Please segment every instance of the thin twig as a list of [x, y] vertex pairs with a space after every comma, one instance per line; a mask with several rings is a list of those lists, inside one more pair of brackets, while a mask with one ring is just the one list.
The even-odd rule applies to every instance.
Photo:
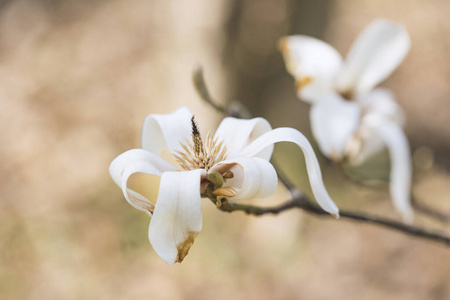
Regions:
[[417, 199], [413, 196], [411, 199], [411, 203], [413, 207], [416, 211], [421, 213], [434, 219], [446, 224], [450, 223], [450, 217], [426, 205], [422, 203], [419, 203]]
[[450, 247], [450, 238], [438, 232], [428, 230], [418, 227], [410, 225], [405, 224], [400, 222], [377, 216], [355, 212], [341, 210], [340, 213], [341, 217], [357, 221], [375, 224], [397, 231], [402, 232], [406, 234], [442, 243]]
[[202, 67], [199, 65], [199, 66], [195, 67], [192, 77], [194, 86], [199, 95], [204, 101], [210, 105], [216, 110], [225, 115], [229, 115], [229, 110], [217, 104], [216, 103], [212, 98], [207, 87], [205, 80], [204, 81], [203, 71]]
[[[221, 200], [218, 209], [227, 212], [241, 211], [249, 215], [261, 216], [267, 214], [277, 214], [293, 208], [298, 208], [315, 215], [327, 218], [334, 218], [311, 201], [298, 189], [293, 185], [281, 171], [280, 168], [274, 165], [280, 180], [291, 193], [292, 199], [278, 206], [272, 207], [262, 207], [231, 202], [224, 199]], [[360, 212], [340, 210], [340, 217], [345, 219], [377, 225], [406, 234], [441, 243], [446, 245], [450, 245], [450, 238], [437, 232], [431, 231], [386, 218]], [[204, 80], [201, 67], [198, 67], [194, 72], [193, 76], [194, 80], [194, 84], [201, 98], [215, 109], [223, 114], [230, 115], [229, 110], [216, 104], [211, 98]], [[208, 197], [214, 204], [218, 204], [216, 197], [211, 194], [204, 195], [204, 197]]]
[[[450, 245], [450, 237], [445, 236], [437, 232], [427, 230], [385, 218], [364, 213], [344, 210], [340, 210], [340, 218], [367, 223], [369, 223], [385, 227], [389, 229], [404, 233], [410, 235], [442, 243], [446, 245]], [[267, 214], [278, 214], [284, 211], [294, 208], [299, 208], [314, 215], [327, 218], [334, 219], [331, 215], [324, 211], [318, 206], [312, 203], [303, 195], [299, 197], [294, 197], [290, 200], [278, 206], [272, 207], [261, 207], [235, 203], [231, 203], [227, 201], [223, 202], [219, 209], [226, 212], [241, 211], [249, 215], [259, 216]]]

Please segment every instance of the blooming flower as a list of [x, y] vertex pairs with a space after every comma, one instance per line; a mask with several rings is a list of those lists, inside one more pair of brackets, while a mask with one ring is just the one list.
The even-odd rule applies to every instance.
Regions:
[[[193, 115], [187, 108], [183, 107], [170, 114], [154, 114], [147, 116], [144, 122], [142, 136], [142, 149], [129, 150], [116, 158], [110, 165], [110, 174], [117, 185], [121, 187], [126, 200], [136, 209], [146, 212], [151, 218], [149, 229], [149, 239], [154, 249], [166, 263], [181, 262], [187, 254], [202, 226], [201, 203], [201, 196], [211, 192], [219, 199], [225, 197], [229, 200], [267, 197], [275, 192], [277, 185], [277, 175], [269, 160], [272, 154], [274, 143], [285, 141], [295, 143], [303, 150], [313, 193], [319, 204], [326, 211], [338, 217], [338, 209], [329, 196], [323, 184], [320, 167], [312, 147], [304, 136], [293, 128], [280, 128], [272, 130], [270, 124], [263, 118], [244, 120], [232, 118], [224, 118], [213, 137], [209, 136], [203, 141]], [[159, 183], [158, 195], [146, 196], [132, 188], [130, 178], [135, 174], [142, 175], [147, 174], [145, 178], [147, 184]], [[168, 156], [174, 163], [169, 162], [160, 157], [165, 152], [171, 152]]]
[[312, 130], [322, 152], [328, 157], [336, 161], [347, 160], [356, 166], [386, 146], [391, 159], [390, 190], [395, 208], [407, 220], [412, 220], [413, 214], [410, 203], [411, 173], [411, 161], [408, 142], [402, 129], [404, 120], [402, 111], [390, 90], [374, 87], [390, 75], [405, 57], [410, 47], [410, 39], [405, 27], [383, 20], [377, 20], [368, 26], [357, 38], [345, 61], [334, 48], [322, 41], [311, 37], [298, 35], [283, 38], [280, 42], [280, 47], [285, 59], [287, 70], [295, 77], [297, 94], [303, 100], [312, 104], [310, 114]]

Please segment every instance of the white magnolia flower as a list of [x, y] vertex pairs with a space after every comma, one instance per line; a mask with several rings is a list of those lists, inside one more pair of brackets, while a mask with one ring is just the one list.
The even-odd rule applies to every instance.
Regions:
[[[122, 190], [127, 201], [136, 209], [146, 212], [151, 218], [149, 229], [149, 239], [154, 249], [166, 263], [181, 262], [187, 254], [202, 226], [201, 203], [201, 195], [211, 191], [214, 195], [232, 200], [267, 197], [275, 192], [278, 180], [275, 170], [269, 161], [273, 150], [273, 144], [279, 142], [291, 142], [296, 144], [303, 150], [313, 193], [322, 209], [338, 217], [338, 209], [327, 193], [322, 180], [320, 167], [312, 147], [304, 136], [293, 128], [280, 128], [272, 130], [270, 124], [263, 118], [245, 120], [226, 118], [222, 121], [214, 136], [202, 141], [199, 131], [192, 114], [187, 108], [183, 107], [172, 113], [163, 115], [155, 114], [147, 116], [144, 122], [142, 136], [142, 149], [129, 150], [116, 158], [110, 165], [110, 174], [115, 182]], [[157, 195], [147, 197], [132, 189], [130, 177], [134, 176], [144, 176], [148, 184], [159, 183], [159, 191]], [[168, 158], [174, 160], [173, 164], [161, 158], [163, 152], [169, 152]], [[223, 180], [223, 185], [212, 178]]]
[[397, 104], [394, 97], [389, 90], [374, 87], [387, 78], [406, 56], [410, 47], [410, 39], [405, 27], [383, 20], [377, 20], [368, 26], [357, 38], [345, 61], [334, 48], [322, 41], [311, 37], [298, 35], [283, 38], [280, 43], [288, 71], [295, 77], [298, 97], [312, 104], [310, 115], [313, 133], [323, 154], [336, 161], [347, 160], [354, 164], [359, 164], [384, 147], [388, 148], [391, 160], [391, 171], [390, 190], [395, 208], [407, 220], [412, 220], [413, 214], [410, 203], [411, 175], [412, 171], [409, 145], [402, 128], [404, 120], [402, 110]]

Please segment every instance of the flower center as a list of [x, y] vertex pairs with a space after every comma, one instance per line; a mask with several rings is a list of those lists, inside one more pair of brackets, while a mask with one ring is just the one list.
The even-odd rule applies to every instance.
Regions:
[[194, 115], [191, 119], [192, 131], [192, 142], [186, 139], [186, 143], [180, 143], [184, 151], [176, 151], [173, 155], [183, 170], [203, 169], [208, 170], [217, 163], [226, 159], [227, 155], [227, 147], [223, 145], [223, 141], [218, 142], [218, 138], [213, 139], [208, 132], [205, 144], [203, 144], [196, 120], [195, 121]]

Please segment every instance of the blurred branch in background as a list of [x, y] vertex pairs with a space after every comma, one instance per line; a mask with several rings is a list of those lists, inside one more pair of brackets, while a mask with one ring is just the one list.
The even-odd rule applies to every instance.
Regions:
[[[277, 165], [272, 162], [277, 172], [279, 179], [290, 192], [293, 198], [278, 206], [272, 207], [264, 207], [228, 202], [225, 198], [218, 203], [217, 197], [212, 195], [205, 195], [224, 212], [242, 211], [249, 215], [261, 216], [267, 214], [277, 214], [293, 208], [298, 208], [318, 216], [332, 218], [332, 216], [316, 205], [297, 188], [292, 183], [283, 173]], [[365, 213], [345, 210], [340, 210], [340, 216], [345, 219], [378, 225], [410, 235], [442, 243], [446, 245], [450, 246], [450, 238], [437, 232], [431, 231], [385, 218]], [[199, 66], [193, 70], [193, 77], [194, 85], [202, 99], [209, 105], [218, 111], [226, 115], [230, 115], [230, 110], [218, 105], [212, 100], [204, 79], [202, 68]], [[416, 203], [416, 207], [419, 206], [422, 212], [434, 216], [442, 221], [447, 217], [441, 214], [438, 215], [432, 210]], [[241, 117], [238, 113], [234, 113], [234, 117], [240, 118]]]
[[[360, 188], [366, 188], [374, 187], [381, 183], [386, 185], [389, 181], [389, 173], [385, 171], [390, 169], [390, 162], [387, 154], [382, 152], [369, 159], [361, 166], [352, 167], [351, 165], [345, 164], [341, 167], [336, 165], [342, 177], [349, 180]], [[448, 224], [450, 221], [450, 217], [436, 208], [420, 199], [416, 192], [412, 191], [411, 198], [411, 205], [415, 210], [418, 213], [441, 223]], [[430, 148], [422, 146], [414, 151], [414, 163], [416, 166], [416, 173], [420, 174], [420, 171], [425, 171], [434, 165], [434, 157], [433, 152]], [[328, 168], [334, 164], [328, 160], [326, 161]], [[422, 175], [415, 175], [420, 177]]]
[[223, 53], [224, 68], [228, 77], [228, 92], [227, 99], [242, 99], [242, 103], [255, 115], [263, 115], [264, 105], [260, 103], [265, 100], [264, 95], [270, 93], [273, 88], [273, 83], [279, 80], [287, 78], [282, 61], [276, 46], [279, 38], [292, 32], [297, 32], [318, 37], [322, 36], [328, 23], [330, 0], [318, 0], [314, 1], [300, 0], [282, 0], [278, 1], [262, 0], [232, 0], [226, 27], [226, 43]]
[[450, 221], [450, 217], [444, 214], [429, 206], [418, 201], [419, 200], [415, 197], [413, 195], [411, 199], [412, 203], [412, 207], [418, 212], [430, 217], [443, 223], [449, 223]]

